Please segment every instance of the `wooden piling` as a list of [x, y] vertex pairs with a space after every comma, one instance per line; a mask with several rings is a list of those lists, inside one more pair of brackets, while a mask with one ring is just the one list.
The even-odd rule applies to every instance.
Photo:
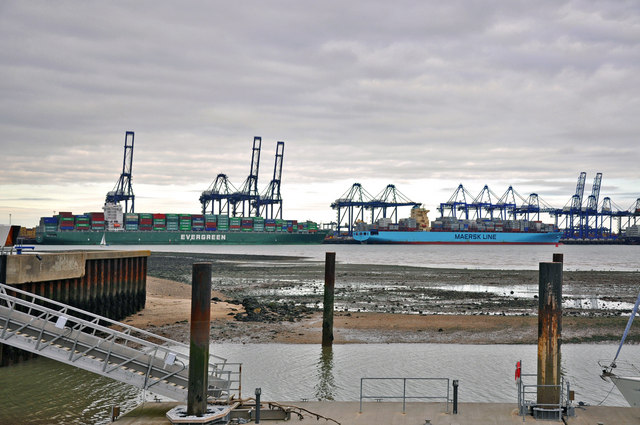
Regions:
[[562, 298], [562, 262], [557, 262], [539, 264], [539, 299], [538, 322], [538, 351], [537, 374], [537, 404], [544, 408], [547, 405], [557, 405], [560, 401], [560, 392], [561, 376], [560, 372], [561, 360]]
[[187, 408], [187, 415], [201, 417], [206, 413], [207, 407], [208, 371], [210, 320], [211, 290], [211, 263], [194, 263], [192, 274], [192, 289], [190, 339], [189, 374]]
[[335, 277], [335, 252], [327, 252], [325, 260], [325, 275], [324, 298], [323, 320], [322, 337], [322, 346], [332, 346], [333, 340], [333, 321], [334, 299]]

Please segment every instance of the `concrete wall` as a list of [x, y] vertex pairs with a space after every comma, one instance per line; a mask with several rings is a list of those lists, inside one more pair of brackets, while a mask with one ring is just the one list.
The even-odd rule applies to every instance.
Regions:
[[[39, 254], [41, 260], [32, 254], [3, 256], [4, 272], [0, 279], [4, 278], [6, 283], [20, 289], [116, 320], [120, 320], [143, 309], [146, 301], [146, 284], [148, 251], [75, 251], [69, 252]], [[28, 357], [26, 353], [10, 350], [8, 346], [2, 345], [0, 352], [0, 366], [13, 363], [21, 358]]]

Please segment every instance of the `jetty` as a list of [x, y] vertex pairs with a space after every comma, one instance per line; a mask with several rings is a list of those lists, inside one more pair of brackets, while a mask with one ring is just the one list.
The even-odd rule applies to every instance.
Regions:
[[[406, 412], [402, 414], [402, 403], [392, 402], [368, 402], [360, 414], [359, 409], [359, 402], [309, 401], [307, 402], [283, 402], [278, 404], [299, 407], [329, 419], [320, 419], [309, 412], [301, 416], [294, 414], [287, 420], [264, 420], [260, 421], [269, 424], [283, 424], [298, 423], [303, 424], [380, 425], [515, 425], [523, 424], [555, 425], [564, 423], [557, 420], [537, 420], [532, 416], [518, 416], [517, 403], [459, 403], [458, 414], [446, 413], [444, 403], [406, 403]], [[579, 406], [576, 416], [563, 418], [567, 425], [635, 425], [640, 423], [640, 408], [601, 406]], [[178, 403], [160, 403], [148, 402], [119, 418], [116, 423], [122, 425], [132, 425], [171, 424], [164, 414]], [[250, 423], [255, 423], [252, 419]]]
[[[102, 310], [110, 316], [120, 316], [128, 310], [138, 311], [144, 304], [147, 252], [106, 252], [102, 253], [61, 253], [42, 255], [13, 255], [2, 258], [2, 277], [8, 284], [0, 284], [0, 344], [39, 355], [153, 392], [176, 401], [147, 401], [121, 416], [119, 406], [112, 406], [111, 419], [122, 424], [166, 424], [189, 423], [231, 424], [267, 422], [277, 424], [297, 420], [302, 423], [409, 425], [517, 424], [521, 423], [619, 425], [640, 423], [640, 408], [573, 404], [573, 392], [560, 374], [560, 362], [562, 278], [562, 256], [556, 253], [551, 263], [540, 263], [538, 373], [525, 374], [516, 366], [517, 393], [512, 403], [458, 403], [458, 380], [453, 381], [453, 398], [449, 392], [449, 378], [362, 378], [362, 380], [403, 379], [403, 394], [372, 395], [360, 389], [360, 401], [260, 401], [260, 388], [255, 388], [255, 399], [241, 394], [241, 366], [209, 354], [211, 263], [193, 264], [191, 331], [191, 344], [187, 346], [127, 325], [90, 310]], [[332, 303], [335, 272], [335, 255], [327, 255], [325, 275], [325, 316], [323, 326], [323, 347], [332, 345]], [[428, 379], [446, 381], [446, 392], [440, 397], [407, 395], [405, 380]], [[183, 417], [205, 417], [219, 407], [223, 412], [221, 421], [213, 417], [192, 421]], [[114, 304], [124, 304], [127, 308], [115, 308]]]

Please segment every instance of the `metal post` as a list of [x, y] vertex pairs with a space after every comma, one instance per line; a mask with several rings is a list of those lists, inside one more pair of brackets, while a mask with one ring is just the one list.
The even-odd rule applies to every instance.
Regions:
[[563, 264], [559, 262], [539, 263], [539, 296], [538, 329], [537, 405], [556, 405], [560, 404], [560, 375], [561, 353], [562, 286]]
[[187, 415], [201, 417], [206, 413], [207, 407], [208, 371], [209, 349], [210, 319], [211, 289], [211, 263], [194, 263], [192, 274], [192, 289], [191, 312], [189, 370]]
[[406, 378], [404, 378], [403, 381], [403, 409], [402, 413], [405, 414], [406, 408]]
[[453, 414], [457, 414], [458, 412], [458, 380], [453, 380]]
[[515, 373], [516, 380], [518, 400], [519, 415], [524, 415], [524, 412], [522, 410], [523, 403], [522, 386], [521, 370], [522, 368], [522, 360], [519, 360], [516, 364], [516, 375]]
[[255, 423], [258, 424], [260, 423], [260, 414], [261, 408], [260, 404], [261, 388], [256, 388], [255, 390], [256, 404], [256, 412]]
[[325, 269], [324, 303], [323, 317], [322, 340], [322, 346], [332, 346], [333, 340], [333, 321], [334, 299], [335, 275], [335, 252], [326, 252]]

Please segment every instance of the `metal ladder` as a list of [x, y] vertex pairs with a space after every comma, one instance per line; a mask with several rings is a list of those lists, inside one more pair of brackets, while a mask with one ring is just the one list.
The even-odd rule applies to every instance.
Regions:
[[[68, 364], [179, 401], [186, 401], [188, 393], [188, 371], [189, 355], [189, 346], [107, 318], [0, 283], [0, 343], [5, 344]], [[228, 362], [222, 357], [210, 355], [208, 373], [208, 393], [210, 401], [229, 401], [232, 391], [240, 391], [241, 364]]]

